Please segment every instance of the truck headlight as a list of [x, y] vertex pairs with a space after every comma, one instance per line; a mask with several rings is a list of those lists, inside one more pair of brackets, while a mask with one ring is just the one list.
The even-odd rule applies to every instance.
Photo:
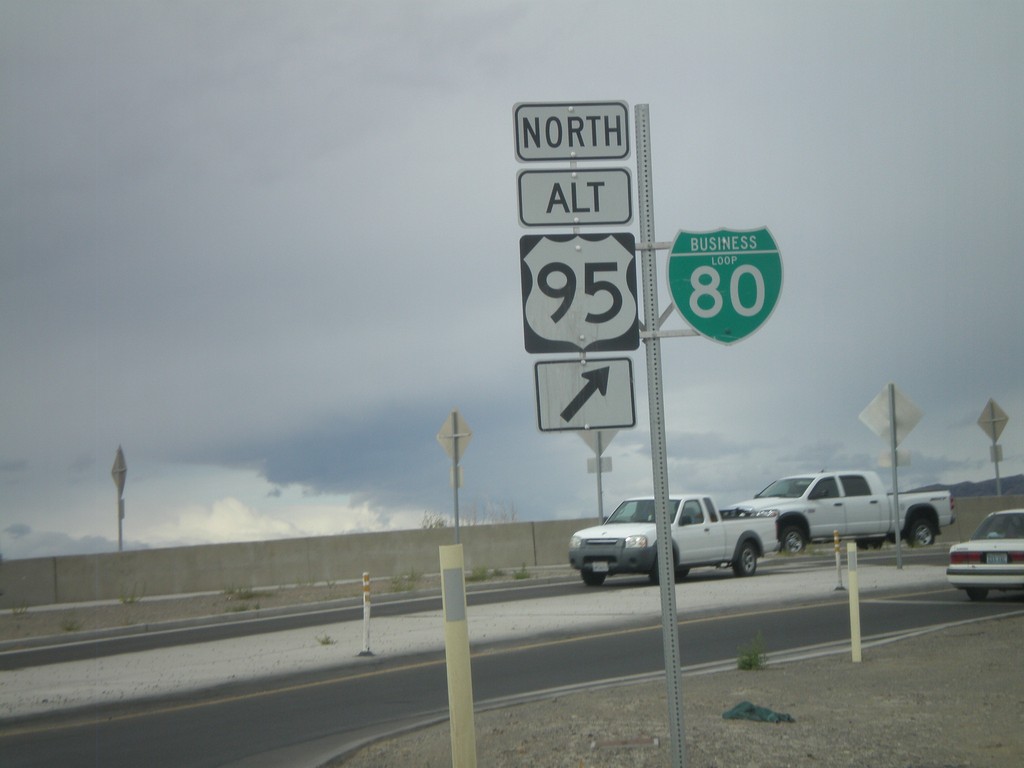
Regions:
[[646, 548], [648, 545], [648, 540], [646, 536], [642, 535], [631, 535], [624, 538], [624, 548]]
[[582, 547], [583, 541], [581, 537], [575, 535], [571, 537], [570, 542], [569, 549], [578, 549]]

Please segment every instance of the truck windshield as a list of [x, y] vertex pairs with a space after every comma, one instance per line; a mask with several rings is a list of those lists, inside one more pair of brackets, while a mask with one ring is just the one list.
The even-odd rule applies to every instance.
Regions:
[[[607, 519], [605, 523], [655, 523], [655, 501], [651, 499], [643, 499], [641, 500], [629, 500], [622, 503]], [[678, 500], [669, 500], [670, 512], [678, 508]]]
[[800, 498], [803, 494], [814, 478], [808, 477], [793, 477], [791, 478], [785, 478], [774, 482], [755, 496], [755, 498], [777, 497], [788, 498]]

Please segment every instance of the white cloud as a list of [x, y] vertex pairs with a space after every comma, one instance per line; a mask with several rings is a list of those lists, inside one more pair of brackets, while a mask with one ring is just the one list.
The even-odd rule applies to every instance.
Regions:
[[296, 537], [302, 535], [301, 530], [292, 523], [258, 513], [234, 498], [227, 498], [214, 502], [210, 508], [190, 507], [173, 514], [173, 521], [165, 525], [156, 527], [151, 534], [154, 541], [172, 544], [221, 543], [236, 541], [252, 541]]
[[216, 501], [208, 507], [194, 505], [171, 513], [169, 521], [151, 527], [145, 532], [146, 540], [157, 546], [175, 546], [204, 543], [221, 543], [335, 535], [385, 530], [405, 530], [420, 527], [423, 512], [392, 510], [384, 512], [373, 510], [366, 504], [288, 503], [263, 509], [252, 507], [235, 498], [228, 497]]

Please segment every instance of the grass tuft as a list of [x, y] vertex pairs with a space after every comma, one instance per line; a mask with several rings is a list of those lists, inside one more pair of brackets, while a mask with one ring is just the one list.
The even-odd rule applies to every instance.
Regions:
[[764, 650], [764, 642], [762, 633], [758, 631], [752, 642], [745, 646], [741, 646], [739, 650], [738, 665], [738, 670], [759, 671], [764, 669], [767, 665], [767, 656]]
[[477, 566], [465, 577], [467, 582], [481, 582], [487, 580], [492, 577], [487, 567], [483, 566]]
[[414, 571], [411, 571], [407, 574], [403, 574], [391, 577], [391, 588], [392, 592], [402, 592], [411, 591], [415, 589], [421, 576]]

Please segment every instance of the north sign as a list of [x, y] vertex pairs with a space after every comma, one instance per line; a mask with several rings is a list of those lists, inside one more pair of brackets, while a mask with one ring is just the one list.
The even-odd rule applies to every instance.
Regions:
[[519, 219], [522, 226], [531, 227], [597, 225], [625, 225], [632, 220], [631, 177], [626, 168], [603, 168], [597, 169], [547, 170], [521, 170], [517, 177]]
[[630, 155], [629, 108], [625, 101], [606, 102], [536, 103], [519, 103], [514, 106], [514, 122], [517, 158], [522, 162], [572, 160], [624, 159]]
[[701, 335], [724, 344], [731, 344], [744, 338], [759, 328], [774, 310], [781, 292], [782, 280], [782, 264], [779, 250], [767, 227], [755, 230], [736, 231], [723, 229], [710, 232], [679, 232], [673, 244], [668, 260], [668, 283], [676, 308], [688, 323]]
[[541, 431], [592, 430], [634, 427], [636, 422], [632, 367], [632, 361], [628, 358], [547, 361], [534, 364], [537, 395], [538, 426]]
[[630, 351], [639, 348], [639, 329], [636, 272], [635, 239], [631, 232], [593, 235], [524, 235], [520, 240], [525, 349], [531, 353], [606, 351]]

